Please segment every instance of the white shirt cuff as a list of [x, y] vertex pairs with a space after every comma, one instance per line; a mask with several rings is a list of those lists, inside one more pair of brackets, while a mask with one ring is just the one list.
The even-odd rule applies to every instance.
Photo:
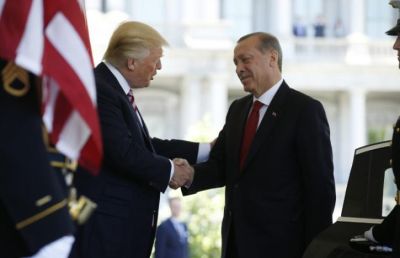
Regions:
[[210, 143], [199, 143], [199, 147], [198, 152], [197, 159], [196, 163], [199, 163], [207, 161], [209, 158], [209, 156], [211, 148]]
[[378, 240], [377, 242], [373, 235], [372, 229], [374, 228], [372, 226], [370, 229], [364, 232], [364, 237], [367, 239], [376, 243], [378, 243]]
[[174, 165], [172, 161], [173, 160], [169, 160], [171, 164], [170, 176], [169, 181], [170, 182], [174, 174]]

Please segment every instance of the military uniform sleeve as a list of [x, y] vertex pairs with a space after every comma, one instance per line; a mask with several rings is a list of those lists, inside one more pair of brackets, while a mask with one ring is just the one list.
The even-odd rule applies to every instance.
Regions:
[[0, 92], [0, 135], [1, 139], [0, 150], [0, 230], [0, 239], [4, 247], [0, 252], [0, 257], [15, 257], [35, 254], [41, 247], [62, 237], [73, 233], [73, 224], [68, 212], [66, 196], [55, 173], [50, 166], [42, 136], [41, 119], [36, 87], [33, 82], [34, 77], [12, 63], [0, 60], [1, 79]]

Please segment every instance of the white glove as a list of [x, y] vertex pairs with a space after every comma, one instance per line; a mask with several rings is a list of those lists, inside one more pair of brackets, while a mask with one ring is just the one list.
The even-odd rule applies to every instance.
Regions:
[[49, 244], [43, 247], [34, 255], [30, 257], [22, 257], [25, 258], [68, 258], [69, 255], [73, 244], [75, 239], [72, 235], [68, 235], [56, 240]]
[[378, 241], [376, 241], [373, 235], [372, 228], [373, 230], [373, 225], [370, 229], [364, 232], [364, 237], [367, 239], [376, 243], [378, 243]]

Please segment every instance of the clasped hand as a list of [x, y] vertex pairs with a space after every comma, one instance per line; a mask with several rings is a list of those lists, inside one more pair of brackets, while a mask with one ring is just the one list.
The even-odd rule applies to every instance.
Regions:
[[194, 169], [190, 165], [186, 159], [179, 158], [175, 158], [173, 161], [174, 165], [174, 173], [169, 183], [169, 186], [174, 189], [176, 189], [183, 186], [189, 187], [191, 184], [193, 180], [194, 173]]

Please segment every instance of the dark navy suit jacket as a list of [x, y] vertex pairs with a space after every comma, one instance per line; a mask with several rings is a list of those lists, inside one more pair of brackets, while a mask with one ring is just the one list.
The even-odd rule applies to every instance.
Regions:
[[104, 148], [104, 160], [99, 176], [93, 177], [86, 173], [77, 173], [75, 183], [80, 193], [88, 196], [99, 205], [94, 214], [84, 227], [80, 229], [71, 257], [94, 258], [110, 257], [123, 258], [149, 258], [154, 240], [158, 213], [160, 192], [164, 192], [169, 184], [171, 166], [168, 158], [180, 157], [185, 158], [192, 164], [197, 160], [198, 144], [179, 140], [163, 140], [150, 138], [144, 123], [144, 129], [140, 124], [139, 120], [125, 93], [114, 76], [103, 62], [95, 68], [95, 74], [97, 89], [98, 108], [101, 125]]
[[181, 222], [184, 228], [185, 233], [182, 237], [175, 228], [171, 219], [168, 219], [159, 225], [156, 235], [155, 250], [155, 258], [189, 258], [188, 247], [188, 235], [187, 228], [186, 224]]
[[[301, 257], [305, 248], [316, 235], [332, 223], [332, 214], [335, 203], [335, 189], [329, 125], [323, 107], [320, 102], [290, 88], [283, 82], [270, 104], [259, 126], [241, 172], [239, 168], [239, 156], [243, 132], [248, 114], [254, 97], [250, 95], [234, 101], [228, 111], [225, 124], [211, 152], [208, 162], [195, 165], [195, 178], [188, 191], [183, 190], [185, 194], [192, 194], [209, 188], [225, 186], [225, 205], [222, 229], [222, 257], [228, 258], [226, 250], [233, 250], [232, 245], [236, 247], [237, 257], [266, 257], [293, 258]], [[227, 243], [233, 228], [235, 238]]]

